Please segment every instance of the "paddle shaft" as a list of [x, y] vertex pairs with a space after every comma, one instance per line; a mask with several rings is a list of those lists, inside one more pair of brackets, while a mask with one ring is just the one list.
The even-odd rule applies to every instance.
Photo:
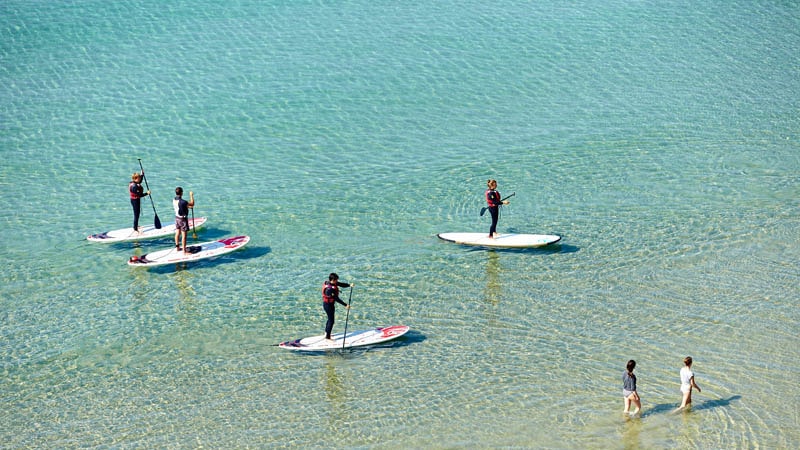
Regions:
[[[161, 223], [156, 211], [153, 200], [151, 195], [147, 195], [150, 199], [151, 203], [154, 213], [154, 225], [156, 229], [161, 229]], [[141, 159], [138, 159], [142, 173], [142, 177], [145, 182], [147, 190], [150, 191], [148, 182], [147, 181], [141, 161]]]
[[191, 208], [192, 222], [192, 235], [193, 239], [197, 239], [197, 235], [195, 229], [195, 225], [194, 210], [195, 209]]
[[350, 306], [352, 299], [352, 293], [353, 289], [351, 284], [350, 289], [350, 291], [348, 300], [348, 304], [346, 318], [344, 331], [343, 340], [343, 344], [342, 348], [344, 351], [345, 347], [346, 341], [346, 336], [348, 323]]
[[[515, 192], [513, 192], [513, 193], [505, 197], [500, 200], [501, 203], [511, 197], [515, 196]], [[483, 216], [488, 208], [489, 207], [483, 207], [480, 212], [480, 216]]]

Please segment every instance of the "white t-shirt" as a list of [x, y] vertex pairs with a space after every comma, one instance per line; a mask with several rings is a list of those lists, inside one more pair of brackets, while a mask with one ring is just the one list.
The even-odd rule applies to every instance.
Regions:
[[684, 366], [680, 372], [681, 386], [681, 390], [684, 391], [691, 389], [691, 380], [694, 376], [693, 372], [689, 366]]

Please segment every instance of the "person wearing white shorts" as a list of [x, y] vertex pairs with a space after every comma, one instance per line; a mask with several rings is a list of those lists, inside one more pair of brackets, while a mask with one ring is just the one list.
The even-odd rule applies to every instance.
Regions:
[[693, 387], [695, 388], [700, 392], [702, 391], [695, 381], [695, 376], [691, 368], [693, 361], [691, 357], [687, 356], [684, 360], [684, 366], [680, 371], [682, 402], [679, 410], [683, 409], [690, 405], [692, 401], [691, 396]]

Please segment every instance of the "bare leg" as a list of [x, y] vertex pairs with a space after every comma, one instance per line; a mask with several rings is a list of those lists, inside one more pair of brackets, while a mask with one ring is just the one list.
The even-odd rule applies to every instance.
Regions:
[[683, 392], [682, 402], [681, 405], [678, 409], [678, 410], [682, 410], [691, 404], [691, 388], [688, 392]]
[[638, 397], [638, 393], [634, 392], [632, 395], [632, 397], [631, 401], [636, 407], [632, 414], [634, 415], [638, 413], [641, 409], [641, 401], [639, 395]]
[[683, 395], [682, 407], [686, 407], [691, 405], [692, 401], [692, 391], [690, 390]]

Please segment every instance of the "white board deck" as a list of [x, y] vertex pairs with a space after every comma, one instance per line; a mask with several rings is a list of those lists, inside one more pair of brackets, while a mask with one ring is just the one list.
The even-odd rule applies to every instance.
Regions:
[[447, 233], [441, 233], [437, 235], [440, 239], [459, 244], [477, 246], [500, 248], [534, 248], [553, 244], [561, 240], [561, 237], [556, 235], [524, 234], [509, 233], [505, 234], [496, 234], [494, 238], [489, 238], [487, 233], [465, 232], [451, 232]]
[[280, 343], [278, 346], [285, 349], [297, 351], [322, 351], [356, 347], [378, 344], [395, 339], [405, 334], [410, 330], [410, 326], [400, 325], [385, 327], [378, 327], [371, 329], [356, 331], [348, 331], [346, 337], [341, 333], [336, 333], [331, 336], [333, 340], [326, 340], [324, 334]]
[[250, 236], [238, 236], [207, 242], [201, 244], [187, 246], [191, 250], [190, 254], [173, 248], [158, 251], [145, 254], [141, 256], [133, 256], [128, 260], [128, 265], [139, 267], [149, 267], [200, 260], [219, 256], [239, 249], [245, 246], [250, 240]]
[[[107, 243], [135, 241], [170, 236], [174, 235], [176, 229], [174, 220], [173, 222], [162, 224], [162, 228], [156, 229], [154, 225], [140, 226], [142, 231], [137, 234], [132, 227], [109, 231], [88, 236], [87, 239], [92, 242], [103, 242]], [[197, 228], [203, 226], [207, 220], [206, 216], [193, 219], [188, 219], [190, 230], [193, 227]]]

